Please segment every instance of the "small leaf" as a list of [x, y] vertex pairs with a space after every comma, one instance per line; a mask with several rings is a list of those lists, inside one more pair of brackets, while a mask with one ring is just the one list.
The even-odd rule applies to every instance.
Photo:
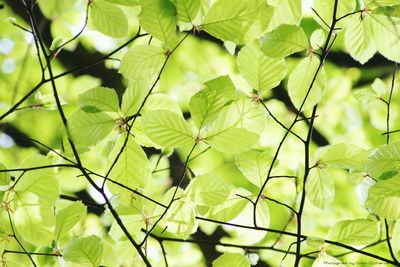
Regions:
[[73, 203], [69, 205], [65, 208], [57, 212], [56, 217], [56, 228], [54, 232], [54, 240], [58, 240], [62, 239], [65, 235], [67, 235], [69, 230], [85, 216], [86, 212], [86, 207], [80, 202], [73, 202]]
[[170, 111], [161, 110], [151, 112], [143, 116], [143, 124], [146, 135], [155, 142], [160, 145], [165, 146], [183, 146], [187, 144], [194, 143], [194, 139], [192, 131], [190, 127], [186, 121], [180, 116], [175, 113]]
[[358, 219], [356, 220], [347, 220], [341, 221], [337, 223], [329, 230], [328, 239], [341, 243], [351, 245], [367, 245], [376, 241], [380, 238], [379, 230], [377, 221], [368, 220], [364, 219]]
[[8, 17], [3, 20], [4, 22], [9, 24], [12, 25], [16, 25], [17, 21], [15, 17]]
[[260, 92], [261, 95], [266, 91], [270, 90], [278, 86], [281, 81], [286, 75], [287, 68], [284, 59], [275, 59], [269, 58], [265, 56], [257, 45], [253, 44], [249, 44], [242, 48], [239, 53], [237, 59], [237, 63], [240, 71], [243, 76], [250, 84], [253, 88]]
[[235, 266], [246, 267], [250, 267], [250, 264], [245, 255], [238, 253], [224, 253], [224, 254], [220, 256], [215, 260], [212, 263], [212, 267], [230, 267]]
[[79, 95], [78, 104], [83, 109], [88, 106], [93, 107], [98, 111], [113, 112], [118, 112], [119, 108], [119, 102], [118, 97], [115, 90], [111, 88], [103, 87], [98, 87], [89, 90]]
[[224, 203], [228, 197], [230, 192], [230, 188], [229, 188], [228, 184], [224, 183], [221, 178], [215, 176], [209, 175], [200, 175], [193, 179], [186, 190], [186, 194], [192, 202], [193, 201], [196, 205], [212, 206], [216, 206]]
[[124, 12], [117, 6], [103, 0], [97, 0], [92, 2], [89, 16], [95, 28], [102, 33], [111, 37], [118, 38], [126, 36], [128, 33], [128, 21], [126, 16]]
[[333, 181], [331, 177], [327, 171], [323, 169], [317, 167], [310, 170], [309, 175], [306, 182], [306, 189], [307, 197], [313, 205], [321, 209], [325, 209], [331, 205], [334, 199], [335, 193], [335, 186]]
[[261, 50], [268, 56], [274, 58], [281, 58], [286, 57], [294, 53], [309, 49], [308, 48], [308, 42], [307, 37], [302, 28], [292, 25], [281, 25], [271, 32], [266, 35]]
[[59, 47], [63, 44], [64, 40], [64, 38], [60, 36], [58, 37], [57, 37], [54, 39], [53, 40], [49, 49], [52, 51], [56, 50]]
[[325, 35], [323, 30], [321, 29], [316, 29], [312, 34], [310, 40], [310, 44], [313, 49], [319, 49], [323, 47], [325, 40]]
[[172, 49], [176, 42], [176, 11], [174, 5], [168, 0], [146, 0], [142, 2], [142, 10], [139, 16], [140, 25], [149, 33], [156, 38], [166, 44], [169, 49]]
[[220, 0], [213, 5], [205, 16], [202, 26], [203, 29], [210, 34], [224, 41], [230, 41], [241, 44], [250, 42], [260, 37], [266, 29], [273, 14], [273, 8], [267, 5], [265, 0]]
[[69, 241], [63, 250], [63, 258], [67, 261], [73, 262], [79, 264], [82, 266], [87, 266], [96, 267], [100, 264], [103, 253], [103, 245], [101, 239], [94, 235], [90, 236], [76, 239]]
[[154, 82], [160, 71], [163, 63], [165, 59], [164, 52], [160, 47], [149, 45], [139, 45], [137, 46], [132, 46], [122, 59], [119, 71], [123, 76], [129, 79], [140, 80], [146, 80], [149, 84]]
[[[295, 106], [299, 109], [307, 95], [307, 98], [305, 102], [302, 107], [302, 110], [306, 110], [312, 107], [320, 101], [325, 92], [325, 88], [327, 81], [326, 73], [323, 67], [319, 67], [320, 63], [319, 59], [315, 56], [305, 58], [300, 61], [292, 72], [289, 76], [288, 83], [288, 92], [291, 100]], [[316, 74], [316, 80], [313, 79]], [[319, 71], [317, 75], [317, 70]]]

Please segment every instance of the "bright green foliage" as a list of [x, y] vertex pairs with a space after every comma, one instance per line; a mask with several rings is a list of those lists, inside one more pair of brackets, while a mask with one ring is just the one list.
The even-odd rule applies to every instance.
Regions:
[[201, 3], [201, 0], [174, 0], [177, 12], [177, 20], [184, 22], [192, 22], [196, 17], [199, 11]]
[[[278, 0], [274, 11], [273, 16], [269, 25], [269, 30], [273, 29], [282, 24], [295, 25], [299, 26], [302, 16], [302, 5], [301, 0]], [[270, 2], [269, 0], [268, 3]]]
[[133, 81], [131, 85], [125, 90], [122, 100], [121, 107], [122, 112], [127, 116], [131, 116], [136, 114], [138, 112], [142, 102], [145, 97], [148, 93], [149, 87], [146, 81], [144, 80], [135, 80], [137, 81]]
[[225, 41], [231, 41], [239, 44], [248, 43], [260, 37], [266, 29], [273, 14], [273, 8], [269, 6], [262, 0], [218, 0], [211, 8], [204, 18], [202, 27], [205, 31], [218, 38]]
[[212, 266], [215, 267], [230, 267], [237, 266], [250, 267], [250, 264], [247, 259], [243, 254], [235, 253], [225, 253], [219, 257], [215, 260], [213, 261]]
[[[145, 153], [141, 147], [137, 144], [134, 138], [129, 138], [127, 143], [117, 162], [114, 166], [109, 176], [113, 180], [131, 188], [142, 188], [146, 186], [150, 177], [150, 167], [149, 162]], [[120, 139], [115, 145], [109, 156], [109, 167], [110, 169], [114, 161], [121, 150], [125, 139]], [[113, 193], [118, 192], [122, 189], [109, 182], [108, 186]]]
[[352, 245], [367, 245], [376, 241], [379, 240], [379, 233], [378, 222], [370, 220], [362, 219], [355, 220], [347, 220], [341, 221], [337, 223], [331, 228], [329, 232], [328, 239], [347, 244]]
[[[326, 28], [328, 24], [330, 26], [332, 22], [332, 17], [334, 9], [334, 1], [316, 0], [314, 2], [314, 8], [318, 14], [322, 19], [322, 21], [316, 14], [315, 16], [315, 20], [322, 26]], [[339, 18], [353, 11], [356, 6], [356, 0], [338, 0], [337, 16], [335, 17]], [[339, 23], [340, 26], [343, 23]], [[325, 25], [326, 22], [327, 25]]]
[[299, 52], [308, 49], [308, 42], [307, 37], [302, 28], [292, 25], [281, 25], [266, 35], [264, 42], [262, 46], [262, 50], [267, 56], [277, 58], [285, 57], [297, 52]]
[[342, 143], [325, 147], [318, 149], [315, 153], [315, 157], [318, 163], [328, 167], [348, 169], [362, 169], [366, 163], [368, 159], [368, 152], [356, 146]]
[[226, 186], [225, 182], [220, 179], [222, 178], [209, 175], [201, 175], [194, 178], [185, 191], [185, 193], [189, 198], [189, 199], [198, 205], [211, 206], [216, 206], [224, 203], [228, 197], [230, 192], [230, 188]]
[[105, 0], [111, 3], [113, 3], [123, 5], [129, 6], [138, 5], [140, 0]]
[[[93, 145], [103, 140], [113, 129], [117, 127], [116, 118], [113, 117], [104, 112], [97, 112], [93, 113], [92, 110], [88, 110], [89, 112], [79, 109], [72, 114], [69, 120], [70, 130], [71, 135], [73, 139], [77, 144], [88, 145]], [[94, 111], [98, 111], [96, 108]]]
[[99, 88], [94, 88], [87, 91], [79, 95], [78, 103], [81, 109], [89, 113], [95, 113], [103, 111], [106, 112], [118, 112], [119, 106], [119, 102], [118, 97], [114, 89], [103, 87], [97, 87]]
[[78, 0], [71, 0], [67, 2], [66, 1], [50, 0], [39, 0], [37, 2], [41, 10], [46, 17], [50, 19], [54, 18], [58, 16], [72, 8], [76, 4]]
[[236, 164], [241, 171], [250, 182], [259, 187], [261, 187], [267, 176], [268, 172], [268, 166], [270, 161], [272, 160], [269, 151], [252, 150], [241, 154], [235, 157]]
[[164, 110], [154, 111], [145, 115], [143, 119], [143, 123], [145, 132], [149, 137], [151, 139], [158, 144], [164, 146], [179, 146], [194, 143], [193, 133], [190, 127], [184, 119], [180, 116], [173, 112]]
[[228, 76], [221, 76], [221, 77], [211, 80], [205, 83], [205, 88], [201, 90], [192, 97], [189, 104], [192, 118], [196, 126], [199, 130], [209, 125], [217, 116], [222, 107], [231, 101], [236, 98], [235, 89], [234, 85]]
[[153, 36], [161, 41], [165, 44], [167, 48], [172, 49], [176, 41], [176, 11], [174, 5], [168, 0], [142, 0], [141, 5], [142, 9], [139, 18], [141, 26], [149, 33]]
[[56, 227], [54, 233], [54, 238], [55, 240], [59, 240], [63, 238], [64, 236], [68, 234], [69, 230], [83, 218], [86, 214], [86, 207], [80, 202], [75, 202], [57, 212], [56, 217]]
[[77, 263], [81, 266], [89, 266], [94, 267], [99, 266], [102, 257], [103, 251], [103, 245], [101, 239], [98, 237], [93, 235], [91, 236], [85, 237], [71, 240], [63, 249], [63, 258], [67, 261]]
[[316, 29], [312, 34], [310, 40], [310, 44], [313, 49], [322, 49], [326, 38], [324, 31], [321, 29]]
[[[10, 175], [6, 172], [0, 172], [0, 185], [8, 185], [10, 183], [11, 179]], [[4, 166], [1, 162], [0, 165], [0, 170], [4, 170], [7, 169], [6, 166]]]
[[163, 54], [164, 52], [162, 48], [156, 46], [148, 45], [142, 45], [140, 46], [134, 46], [126, 53], [121, 62], [121, 67], [120, 65], [119, 71], [122, 75], [129, 79], [140, 80], [145, 80], [149, 83], [153, 83], [157, 75], [161, 68], [165, 58]]
[[286, 74], [286, 65], [284, 59], [277, 59], [269, 58], [263, 54], [258, 45], [253, 44], [249, 44], [242, 48], [237, 58], [237, 63], [240, 71], [243, 76], [250, 84], [254, 89], [258, 91], [261, 96], [263, 92], [271, 89], [276, 87], [285, 76]]
[[[289, 76], [288, 85], [288, 91], [290, 98], [294, 104], [298, 109], [302, 108], [304, 110], [311, 108], [320, 101], [325, 92], [325, 88], [327, 81], [326, 73], [323, 66], [320, 66], [320, 62], [318, 58], [314, 55], [303, 59], [294, 69]], [[317, 73], [315, 81], [313, 78]]]
[[128, 26], [128, 21], [126, 17], [124, 12], [117, 6], [106, 1], [102, 0], [94, 0], [90, 7], [90, 17], [93, 25], [95, 29], [102, 33], [111, 37], [118, 38], [123, 37], [127, 34]]
[[372, 30], [372, 26], [373, 20], [370, 16], [366, 16], [361, 20], [359, 16], [354, 16], [350, 18], [344, 34], [346, 47], [352, 57], [357, 60], [362, 64], [368, 61], [374, 55], [377, 50], [375, 43], [373, 39]]
[[335, 186], [331, 176], [327, 170], [323, 168], [317, 167], [310, 170], [309, 176], [306, 183], [306, 187], [307, 197], [313, 205], [321, 209], [325, 209], [331, 206], [335, 196]]
[[400, 169], [400, 143], [393, 143], [386, 146], [376, 148], [372, 150], [369, 156], [368, 161], [366, 168], [367, 173], [373, 178], [378, 179], [383, 175], [388, 172], [399, 171]]
[[376, 78], [373, 83], [372, 82], [371, 88], [364, 88], [356, 90], [353, 93], [354, 97], [363, 104], [367, 104], [375, 102], [380, 102], [385, 96], [388, 90], [387, 86], [385, 85], [381, 79], [377, 78]]
[[371, 209], [373, 213], [383, 218], [399, 220], [400, 218], [400, 176], [396, 176], [387, 180], [380, 181], [371, 187], [368, 192], [368, 198], [365, 204], [365, 206]]
[[371, 7], [380, 7], [387, 6], [400, 5], [399, 1], [395, 0], [365, 0], [364, 2], [366, 6]]

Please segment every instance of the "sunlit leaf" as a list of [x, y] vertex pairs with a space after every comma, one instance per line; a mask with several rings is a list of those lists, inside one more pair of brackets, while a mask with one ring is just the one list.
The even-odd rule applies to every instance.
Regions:
[[128, 31], [128, 22], [127, 18], [122, 10], [117, 6], [103, 0], [96, 0], [91, 3], [90, 10], [90, 18], [95, 29], [106, 35], [117, 38], [123, 37], [127, 35]]
[[63, 209], [57, 212], [56, 217], [56, 228], [54, 232], [54, 238], [55, 240], [59, 240], [65, 236], [72, 227], [82, 219], [86, 214], [86, 207], [80, 202], [74, 202]]
[[191, 22], [195, 19], [198, 12], [200, 8], [201, 2], [201, 0], [175, 0], [175, 3], [177, 11], [177, 20], [184, 22]]
[[233, 266], [250, 267], [250, 264], [245, 255], [237, 253], [224, 253], [224, 254], [220, 256], [215, 260], [212, 262], [212, 266], [215, 267], [231, 267]]
[[230, 191], [229, 185], [226, 183], [219, 177], [211, 175], [200, 175], [193, 179], [186, 190], [185, 190], [187, 195], [192, 201], [198, 205], [215, 206], [221, 204], [228, 198]]
[[88, 266], [95, 267], [99, 266], [102, 257], [103, 251], [103, 245], [101, 240], [99, 237], [92, 235], [93, 236], [84, 237], [72, 240], [67, 243], [63, 250], [63, 258], [68, 261], [80, 264], [80, 266]]
[[294, 25], [298, 26], [300, 23], [302, 16], [302, 5], [301, 0], [279, 0], [276, 6], [270, 23], [268, 29], [271, 30], [282, 24]]
[[241, 171], [250, 182], [259, 187], [261, 187], [267, 177], [268, 172], [270, 163], [272, 158], [270, 153], [267, 151], [252, 150], [241, 154], [235, 157], [236, 164]]
[[331, 205], [334, 199], [335, 195], [335, 186], [333, 181], [329, 173], [324, 169], [316, 167], [316, 168], [311, 169], [306, 183], [306, 189], [307, 197], [313, 205], [321, 209], [325, 209]]
[[91, 110], [97, 111], [114, 112], [118, 112], [119, 108], [119, 102], [118, 97], [114, 89], [103, 87], [98, 87], [89, 90], [79, 95], [78, 103], [83, 110], [90, 113]]
[[400, 171], [400, 143], [396, 142], [397, 143], [392, 143], [386, 146], [379, 147], [372, 150], [370, 153], [366, 167], [367, 173], [371, 176], [376, 179], [380, 177], [384, 173], [390, 171]]
[[378, 240], [380, 236], [379, 232], [378, 223], [377, 221], [368, 220], [364, 219], [359, 219], [355, 220], [347, 220], [341, 221], [335, 224], [330, 230], [328, 235], [328, 239], [347, 244], [352, 245], [366, 245], [374, 242]]

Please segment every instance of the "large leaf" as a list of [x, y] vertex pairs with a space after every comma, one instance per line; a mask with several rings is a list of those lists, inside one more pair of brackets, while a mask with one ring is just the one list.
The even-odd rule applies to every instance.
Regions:
[[125, 90], [122, 100], [121, 109], [125, 116], [132, 116], [136, 114], [139, 110], [139, 109], [143, 102], [145, 97], [148, 93], [150, 88], [149, 87], [147, 82], [143, 80], [135, 80], [137, 81], [133, 81], [131, 85]]
[[396, 48], [400, 45], [400, 18], [390, 17], [386, 15], [374, 14], [370, 15], [371, 19], [371, 24], [373, 36], [378, 52], [390, 60], [397, 62], [400, 62], [400, 50]]
[[307, 197], [313, 205], [319, 208], [324, 209], [330, 206], [334, 200], [335, 192], [335, 188], [334, 183], [330, 175], [325, 169], [316, 167], [310, 170], [309, 175], [306, 182], [306, 193]]
[[47, 18], [52, 19], [57, 17], [61, 15], [67, 11], [73, 8], [73, 7], [77, 1], [77, 0], [64, 1], [54, 0], [41, 0], [37, 1], [41, 11]]
[[396, 142], [385, 146], [376, 148], [372, 150], [369, 156], [366, 168], [369, 175], [374, 178], [378, 179], [386, 173], [400, 171], [400, 142]]
[[85, 111], [89, 113], [95, 113], [100, 111], [111, 112], [118, 112], [119, 108], [119, 103], [118, 96], [115, 90], [110, 88], [102, 87], [98, 87], [89, 90], [79, 95], [78, 105]]
[[287, 69], [284, 59], [277, 59], [269, 58], [263, 54], [258, 45], [254, 44], [249, 44], [242, 48], [239, 53], [237, 59], [237, 63], [240, 71], [244, 78], [249, 82], [251, 86], [262, 94], [264, 92], [278, 86], [282, 79], [285, 77]]
[[253, 132], [240, 128], [230, 128], [213, 135], [207, 136], [205, 140], [212, 147], [226, 154], [237, 154], [245, 151], [250, 149], [255, 143], [258, 139], [259, 135]]
[[368, 196], [365, 206], [371, 209], [371, 211], [379, 216], [389, 219], [400, 220], [400, 176], [396, 176], [387, 180], [380, 181], [371, 187], [368, 192]]
[[201, 175], [195, 177], [190, 183], [188, 187], [185, 191], [187, 196], [197, 205], [212, 206], [216, 206], [224, 203], [228, 197], [230, 192], [230, 188], [228, 184], [224, 182], [221, 178], [211, 175]]
[[209, 81], [205, 83], [205, 88], [201, 90], [192, 97], [189, 104], [191, 115], [194, 122], [196, 126], [200, 129], [210, 124], [217, 116], [222, 107], [228, 102], [232, 100], [235, 96], [235, 88], [229, 76], [222, 76], [215, 79]]
[[235, 157], [236, 164], [240, 170], [249, 181], [255, 185], [261, 187], [267, 177], [270, 161], [271, 163], [271, 156], [269, 151], [252, 150], [241, 154]]
[[301, 0], [278, 0], [277, 4], [275, 7], [274, 13], [270, 23], [268, 29], [271, 30], [282, 24], [294, 25], [298, 26], [300, 23], [302, 16], [302, 5]]
[[98, 237], [93, 235], [86, 237], [80, 238], [69, 241], [63, 250], [63, 258], [67, 261], [73, 262], [78, 264], [81, 266], [85, 266], [96, 267], [100, 264], [103, 253], [103, 245], [101, 239]]
[[246, 267], [250, 267], [250, 264], [245, 255], [238, 253], [224, 253], [224, 254], [220, 256], [212, 262], [212, 267], [231, 267], [235, 266]]
[[202, 26], [205, 31], [218, 38], [225, 41], [231, 41], [240, 44], [250, 42], [258, 38], [263, 34], [267, 27], [273, 12], [273, 8], [268, 6], [264, 0], [219, 0], [214, 4], [206, 15], [203, 22]]
[[93, 113], [88, 113], [81, 109], [79, 109], [72, 114], [68, 121], [69, 123], [69, 129], [72, 137], [76, 144], [89, 146], [94, 145], [103, 140], [116, 126], [116, 119], [107, 114], [103, 112]]
[[106, 35], [117, 38], [123, 37], [128, 34], [128, 21], [126, 17], [124, 12], [117, 6], [108, 2], [101, 0], [96, 0], [91, 3], [90, 14], [89, 16], [95, 29]]
[[122, 59], [119, 71], [123, 76], [129, 79], [140, 80], [146, 80], [149, 84], [153, 83], [158, 75], [165, 60], [164, 52], [162, 48], [156, 46], [148, 45], [140, 45], [131, 47]]
[[359, 16], [353, 16], [349, 19], [349, 23], [345, 30], [344, 36], [345, 38], [345, 45], [351, 56], [362, 64], [368, 61], [374, 55], [377, 50], [372, 36], [371, 19], [369, 16], [365, 16], [361, 21]]
[[307, 37], [302, 28], [292, 25], [281, 25], [271, 32], [266, 35], [264, 42], [261, 49], [267, 56], [275, 58], [281, 58], [286, 57], [294, 53], [302, 51], [308, 49], [308, 42]]
[[197, 14], [199, 11], [201, 3], [201, 0], [175, 0], [175, 4], [177, 11], [177, 20], [184, 22], [191, 22], [195, 19]]
[[187, 144], [194, 143], [194, 139], [192, 131], [190, 127], [186, 121], [180, 116], [173, 112], [164, 110], [160, 110], [158, 111], [154, 111], [147, 114], [143, 117], [143, 124], [146, 135], [156, 143], [163, 146], [182, 146]]
[[153, 36], [161, 41], [166, 44], [169, 49], [172, 49], [176, 41], [176, 24], [175, 19], [176, 11], [174, 5], [168, 0], [146, 0], [142, 2], [142, 9], [139, 18], [140, 24], [143, 28], [145, 30]]
[[340, 143], [342, 144], [338, 144], [324, 147], [318, 149], [315, 153], [315, 159], [319, 161], [319, 163], [329, 167], [348, 169], [363, 169], [368, 159], [368, 152], [365, 150], [355, 145]]
[[344, 244], [353, 245], [367, 245], [376, 241], [379, 240], [380, 235], [377, 221], [375, 221], [364, 219], [359, 219], [355, 220], [347, 220], [341, 221], [337, 223], [329, 230], [328, 239], [339, 242]]
[[53, 233], [55, 221], [53, 213], [53, 208], [47, 203], [40, 199], [35, 195], [29, 192], [25, 192], [23, 193], [16, 193], [14, 200], [15, 204], [14, 213], [14, 221], [17, 232], [23, 237], [23, 239], [33, 244], [43, 246], [50, 246], [53, 238]]
[[[306, 110], [312, 107], [319, 102], [324, 94], [327, 81], [326, 73], [322, 65], [319, 69], [320, 62], [319, 59], [315, 56], [305, 58], [300, 61], [292, 72], [289, 76], [288, 85], [288, 92], [291, 100], [295, 106], [299, 109], [306, 96], [308, 97], [303, 105], [302, 110]], [[313, 79], [316, 74], [316, 80]], [[318, 68], [319, 70], [318, 75], [317, 72]]]
[[86, 215], [86, 207], [80, 202], [73, 202], [73, 203], [69, 205], [63, 209], [57, 212], [56, 217], [56, 228], [54, 232], [54, 238], [55, 240], [59, 240], [69, 233], [67, 232]]
[[[117, 162], [114, 166], [109, 176], [109, 177], [118, 182], [133, 189], [138, 188], [144, 188], [148, 182], [150, 178], [150, 164], [146, 155], [142, 148], [137, 144], [133, 137], [130, 137], [124, 149]], [[122, 136], [118, 141], [111, 152], [109, 156], [109, 168], [111, 166], [120, 151], [123, 144], [125, 140]], [[118, 186], [108, 182], [108, 186], [113, 193], [120, 192], [121, 188]]]
[[[30, 171], [24, 174], [18, 181], [14, 187], [14, 191], [18, 193], [29, 192], [33, 193], [40, 198], [41, 201], [49, 205], [53, 205], [59, 197], [59, 191], [58, 182], [55, 178], [54, 169], [50, 168], [39, 169]], [[51, 166], [53, 163], [45, 157], [39, 155], [35, 155], [23, 161], [21, 165], [21, 168], [37, 167], [42, 166]]]

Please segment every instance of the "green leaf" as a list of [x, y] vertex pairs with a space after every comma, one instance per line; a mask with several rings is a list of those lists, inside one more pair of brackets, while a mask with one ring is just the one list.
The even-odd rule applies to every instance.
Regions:
[[125, 37], [128, 33], [128, 21], [126, 16], [124, 12], [117, 6], [108, 2], [101, 0], [96, 0], [92, 2], [89, 16], [95, 29], [102, 33], [111, 37], [118, 38]]
[[169, 95], [160, 93], [153, 93], [148, 97], [146, 102], [141, 112], [143, 115], [150, 112], [157, 110], [165, 110], [173, 112], [181, 116], [182, 116], [182, 112], [180, 108], [178, 103], [172, 99]]
[[[59, 191], [58, 182], [55, 178], [54, 169], [50, 168], [42, 168], [44, 169], [33, 170], [25, 173], [18, 181], [14, 187], [14, 191], [18, 193], [27, 192], [33, 193], [40, 198], [40, 200], [44, 202], [48, 205], [53, 205], [59, 197]], [[35, 155], [23, 161], [20, 168], [25, 168], [43, 166], [50, 166], [54, 163], [49, 160], [45, 156]]]
[[228, 154], [237, 154], [245, 151], [250, 149], [252, 145], [256, 143], [259, 137], [259, 135], [253, 132], [244, 129], [238, 128], [229, 128], [215, 134], [210, 135], [205, 139], [208, 144], [212, 147], [223, 153]]
[[69, 230], [73, 228], [73, 226], [81, 220], [86, 214], [86, 207], [81, 203], [83, 202], [73, 202], [73, 203], [69, 205], [56, 213], [56, 227], [54, 233], [54, 240], [58, 240], [62, 239], [65, 235], [67, 235]]
[[[313, 6], [319, 16], [314, 15], [314, 19], [322, 26], [325, 28], [328, 28], [327, 25], [331, 25], [334, 9], [334, 1], [318, 0], [314, 0], [314, 4]], [[338, 5], [336, 14], [336, 18], [339, 18], [343, 16], [352, 12], [356, 6], [356, 0], [338, 0]], [[343, 20], [335, 24], [340, 27], [344, 24]], [[322, 22], [321, 17], [323, 20]]]
[[323, 30], [321, 29], [316, 29], [312, 34], [310, 40], [310, 44], [313, 49], [318, 49], [322, 48], [325, 42], [325, 34]]
[[301, 0], [279, 0], [276, 6], [270, 23], [268, 29], [271, 30], [283, 24], [294, 25], [298, 26], [300, 23], [302, 16], [302, 5]]
[[200, 0], [175, 0], [175, 4], [177, 11], [177, 20], [184, 22], [192, 22], [196, 17], [198, 13], [200, 8], [201, 2]]
[[234, 85], [229, 77], [230, 76], [222, 76], [215, 79], [209, 81], [205, 83], [205, 88], [201, 90], [192, 97], [189, 104], [191, 116], [197, 128], [200, 129], [210, 124], [218, 115], [220, 110], [229, 102], [235, 98], [236, 94]]
[[319, 148], [315, 153], [315, 158], [320, 162], [318, 163], [330, 167], [336, 168], [351, 169], [363, 169], [368, 159], [368, 152], [365, 150], [355, 145], [342, 143]]
[[379, 222], [365, 219], [358, 219], [356, 220], [347, 220], [341, 221], [337, 223], [329, 230], [328, 239], [341, 243], [351, 245], [367, 245], [376, 241], [379, 240], [380, 236], [378, 224]]
[[392, 243], [393, 249], [396, 254], [397, 251], [397, 256], [400, 252], [400, 221], [398, 221], [394, 224], [393, 228], [392, 237]]
[[271, 161], [271, 156], [268, 150], [264, 151], [258, 150], [253, 150], [237, 155], [235, 159], [236, 164], [240, 170], [249, 181], [261, 189], [261, 187], [267, 177], [270, 163]]
[[54, 51], [64, 43], [64, 37], [59, 36], [59, 37], [54, 38], [49, 49], [51, 50], [49, 51]]
[[400, 141], [395, 143], [391, 143], [388, 145], [376, 148], [372, 150], [369, 156], [368, 161], [366, 166], [367, 172], [370, 176], [376, 179], [386, 172], [391, 171], [400, 171]]
[[267, 5], [265, 0], [218, 0], [211, 8], [204, 18], [202, 26], [203, 29], [210, 34], [224, 41], [230, 41], [241, 44], [250, 42], [260, 37], [266, 29], [273, 14], [273, 8]]
[[281, 25], [271, 32], [266, 35], [261, 49], [267, 56], [275, 58], [281, 58], [286, 57], [294, 53], [309, 49], [308, 48], [308, 42], [307, 37], [302, 28], [292, 25]]
[[[134, 189], [139, 188], [144, 188], [147, 184], [149, 180], [151, 175], [150, 170], [150, 164], [146, 155], [142, 148], [138, 145], [133, 137], [130, 137], [124, 149], [117, 162], [114, 166], [109, 176], [112, 179], [124, 185]], [[126, 138], [121, 136], [111, 152], [109, 156], [109, 168], [111, 166], [121, 149]], [[112, 193], [121, 192], [122, 189], [118, 186], [111, 183], [106, 183], [109, 188]]]
[[331, 205], [334, 199], [335, 193], [335, 186], [333, 181], [329, 173], [323, 168], [316, 167], [310, 170], [309, 175], [306, 182], [306, 188], [307, 197], [313, 205], [321, 209], [325, 209]]
[[397, 47], [399, 43], [400, 29], [400, 18], [392, 17], [386, 15], [374, 14], [370, 15], [371, 19], [371, 23], [372, 33], [378, 52], [388, 59], [396, 62], [400, 62], [400, 51]]
[[373, 89], [369, 88], [364, 88], [360, 89], [354, 90], [353, 95], [361, 104], [366, 105], [374, 101], [379, 100], [379, 96], [377, 94]]
[[[302, 110], [306, 110], [312, 107], [320, 101], [325, 92], [325, 88], [327, 81], [326, 73], [323, 67], [319, 68], [320, 60], [315, 56], [304, 58], [304, 59], [300, 61], [292, 72], [289, 76], [288, 83], [288, 92], [291, 100], [295, 106], [299, 109], [305, 98], [307, 95], [307, 99], [303, 105]], [[313, 78], [316, 74], [318, 69], [319, 69], [318, 75], [316, 77], [315, 82]]]
[[53, 233], [55, 221], [53, 213], [53, 208], [47, 203], [37, 197], [36, 195], [29, 192], [25, 192], [23, 193], [17, 193], [14, 198], [15, 205], [14, 214], [14, 221], [17, 232], [23, 237], [23, 239], [33, 244], [43, 246], [50, 246], [53, 238]]
[[368, 192], [368, 197], [365, 203], [366, 207], [371, 209], [371, 211], [381, 217], [398, 220], [400, 219], [400, 176], [396, 176], [387, 180], [380, 181], [371, 187]]
[[260, 92], [261, 95], [266, 91], [274, 88], [279, 85], [282, 79], [286, 76], [287, 68], [284, 59], [275, 59], [269, 58], [263, 54], [259, 47], [255, 44], [249, 44], [242, 48], [239, 53], [237, 59], [237, 63], [240, 71], [243, 76], [250, 84], [253, 88]]
[[349, 19], [349, 23], [345, 30], [344, 35], [345, 45], [351, 56], [356, 60], [363, 64], [373, 57], [373, 56], [377, 51], [377, 49], [373, 39], [372, 32], [371, 17], [365, 16], [361, 21], [359, 16], [352, 16]]
[[116, 119], [107, 114], [103, 112], [93, 113], [88, 113], [80, 109], [72, 114], [68, 121], [70, 133], [72, 137], [76, 144], [89, 146], [94, 145], [103, 140], [116, 126]]
[[219, 177], [206, 174], [197, 176], [191, 181], [187, 189], [185, 190], [188, 197], [192, 201], [197, 205], [212, 206], [216, 206], [224, 203], [228, 197], [230, 192], [229, 184], [227, 184]]
[[397, 0], [365, 0], [365, 6], [371, 7], [378, 7], [389, 6], [400, 5], [400, 2]]
[[145, 0], [141, 2], [142, 4], [142, 10], [139, 16], [140, 25], [144, 28], [143, 29], [159, 40], [166, 44], [169, 49], [172, 49], [176, 42], [176, 11], [174, 5], [168, 0]]
[[76, 239], [69, 241], [63, 250], [63, 256], [64, 260], [80, 264], [80, 266], [89, 266], [96, 267], [100, 264], [103, 253], [103, 245], [101, 239], [94, 235], [90, 236]]
[[122, 5], [131, 6], [138, 5], [140, 0], [105, 0], [111, 3], [119, 4]]
[[61, 15], [67, 11], [73, 8], [77, 1], [77, 0], [66, 1], [52, 0], [39, 0], [38, 3], [41, 11], [47, 18], [52, 19], [53, 19]]
[[[7, 172], [0, 172], [0, 186], [7, 185], [10, 183], [11, 179], [11, 177], [9, 173]], [[5, 165], [1, 163], [0, 164], [0, 170], [5, 170], [7, 169]]]
[[180, 116], [175, 113], [170, 111], [161, 110], [151, 112], [143, 116], [143, 124], [146, 135], [156, 143], [163, 146], [183, 146], [194, 142], [193, 132], [187, 122]]
[[158, 75], [165, 60], [164, 52], [162, 48], [156, 46], [148, 45], [139, 45], [137, 46], [132, 46], [122, 59], [119, 71], [125, 78], [137, 80], [146, 80], [149, 84], [153, 83]]
[[246, 190], [242, 188], [233, 188], [231, 191], [229, 198], [223, 203], [219, 206], [213, 207], [210, 213], [209, 218], [217, 220], [225, 221], [229, 221], [233, 219], [239, 215], [244, 209], [248, 203], [248, 201], [242, 198], [237, 196], [237, 194], [244, 196], [252, 194]]
[[245, 255], [238, 253], [224, 253], [215, 260], [212, 263], [212, 267], [231, 267], [235, 266], [246, 267], [250, 267], [250, 264]]
[[126, 89], [122, 98], [121, 110], [125, 116], [132, 116], [136, 114], [139, 110], [139, 109], [143, 102], [145, 97], [148, 93], [150, 88], [149, 87], [148, 83], [144, 80], [134, 80], [131, 85]]
[[98, 87], [89, 90], [79, 95], [78, 103], [81, 108], [86, 111], [88, 110], [92, 110], [110, 112], [118, 112], [119, 108], [119, 102], [118, 97], [114, 89], [105, 87]]

